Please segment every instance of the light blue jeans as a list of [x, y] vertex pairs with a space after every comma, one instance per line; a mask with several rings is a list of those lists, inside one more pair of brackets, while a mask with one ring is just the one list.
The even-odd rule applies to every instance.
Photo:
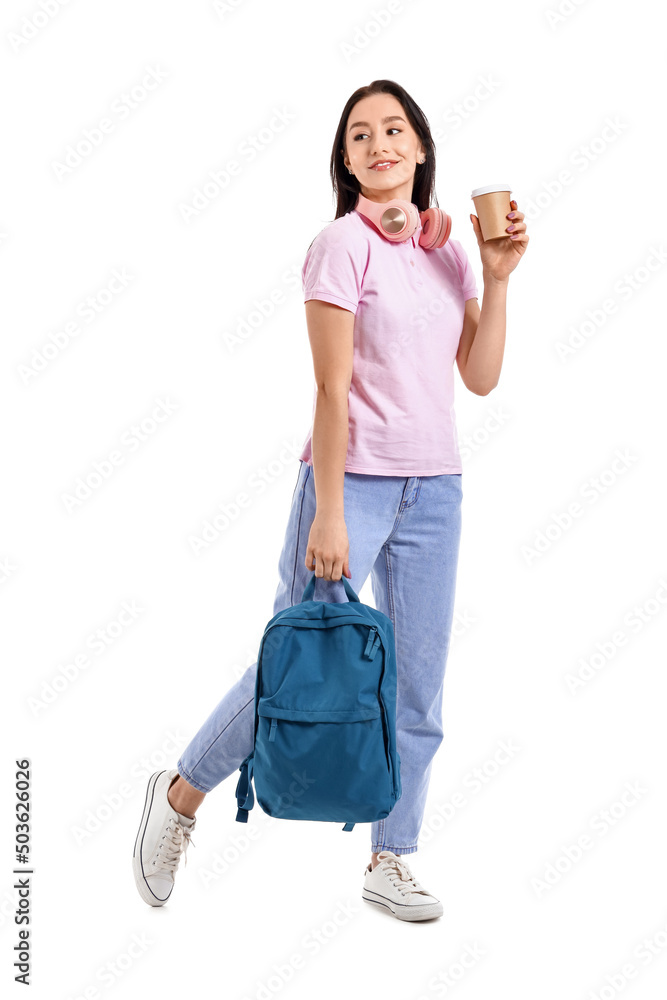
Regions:
[[[375, 606], [390, 618], [394, 626], [397, 666], [396, 738], [401, 761], [402, 794], [387, 817], [371, 824], [371, 852], [387, 849], [397, 854], [415, 853], [423, 818], [433, 758], [443, 738], [441, 711], [445, 670], [452, 626], [461, 523], [462, 474], [413, 477], [375, 475], [344, 472], [344, 515], [349, 541], [350, 584], [358, 595], [370, 572]], [[193, 787], [207, 793], [237, 770], [254, 745], [254, 712], [255, 662], [227, 692], [182, 753], [176, 768]], [[301, 602], [304, 589], [312, 574], [305, 566], [307, 542], [316, 507], [313, 467], [301, 460], [279, 563], [279, 581], [272, 614]], [[342, 582], [317, 578], [313, 599], [336, 602], [348, 601]]]

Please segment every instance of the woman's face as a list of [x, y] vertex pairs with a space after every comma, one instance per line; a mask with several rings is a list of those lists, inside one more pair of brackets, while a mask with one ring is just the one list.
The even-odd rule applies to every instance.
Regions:
[[[412, 127], [400, 102], [391, 94], [376, 94], [365, 98], [356, 103], [351, 110], [346, 127], [344, 161], [346, 168], [350, 169], [358, 179], [362, 195], [374, 201], [385, 202], [395, 198], [411, 200], [415, 169], [418, 162], [425, 159], [425, 151], [416, 132]], [[373, 164], [385, 161], [393, 161], [390, 167], [374, 169]]]

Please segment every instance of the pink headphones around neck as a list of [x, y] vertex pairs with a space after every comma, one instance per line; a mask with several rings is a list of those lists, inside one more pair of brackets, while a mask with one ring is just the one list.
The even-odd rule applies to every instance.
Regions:
[[392, 242], [405, 242], [412, 237], [418, 228], [421, 220], [422, 231], [419, 237], [419, 245], [427, 249], [439, 248], [445, 245], [450, 235], [452, 223], [451, 217], [439, 208], [432, 207], [420, 212], [415, 204], [401, 199], [393, 199], [384, 203], [373, 202], [359, 193], [355, 209], [369, 220], [386, 239]]

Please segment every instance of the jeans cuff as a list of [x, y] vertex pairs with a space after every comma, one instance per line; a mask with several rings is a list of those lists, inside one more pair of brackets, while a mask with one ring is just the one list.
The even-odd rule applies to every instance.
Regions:
[[394, 847], [376, 844], [372, 844], [371, 849], [372, 853], [379, 853], [384, 850], [392, 851], [395, 855], [407, 854], [416, 852], [418, 848], [417, 845], [406, 847]]
[[203, 787], [194, 779], [189, 774], [179, 760], [176, 767], [181, 777], [182, 777], [196, 789], [203, 793], [208, 794], [210, 790]]

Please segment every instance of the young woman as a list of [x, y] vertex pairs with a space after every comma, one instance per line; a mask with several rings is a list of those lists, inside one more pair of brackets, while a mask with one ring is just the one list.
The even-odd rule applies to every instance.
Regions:
[[[363, 898], [386, 908], [400, 919], [419, 920], [441, 915], [443, 905], [414, 878], [403, 856], [417, 851], [433, 758], [443, 738], [441, 715], [444, 676], [452, 623], [461, 523], [462, 475], [453, 405], [455, 361], [465, 387], [482, 396], [497, 386], [504, 350], [508, 279], [529, 243], [524, 216], [513, 201], [507, 222], [508, 239], [483, 243], [478, 217], [470, 215], [481, 257], [484, 291], [481, 311], [474, 276], [463, 246], [451, 237], [441, 248], [426, 249], [418, 243], [422, 226], [405, 242], [390, 242], [357, 206], [361, 196], [379, 205], [398, 198], [428, 210], [434, 197], [435, 150], [426, 117], [405, 90], [393, 81], [379, 80], [354, 92], [342, 112], [331, 156], [331, 177], [337, 200], [336, 218], [310, 244], [302, 271], [306, 316], [316, 382], [312, 424], [303, 448], [281, 557], [273, 615], [299, 602], [313, 570], [317, 579], [315, 600], [347, 600], [340, 576], [346, 575], [357, 594], [370, 574], [376, 606], [393, 620], [397, 657], [396, 738], [401, 761], [402, 794], [387, 818], [371, 824], [371, 860], [364, 872]], [[235, 772], [253, 747], [256, 662], [223, 697], [172, 768], [151, 775], [132, 862], [137, 888], [149, 905], [162, 906], [172, 894], [175, 873], [195, 825], [195, 812], [209, 791]]]

